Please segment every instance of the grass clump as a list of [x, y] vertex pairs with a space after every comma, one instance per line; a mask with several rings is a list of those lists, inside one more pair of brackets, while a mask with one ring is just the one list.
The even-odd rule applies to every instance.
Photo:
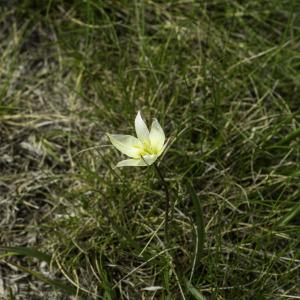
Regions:
[[[0, 79], [1, 83], [0, 128], [0, 198], [1, 250], [6, 246], [34, 248], [50, 256], [9, 248], [1, 252], [0, 296], [13, 299], [66, 299], [68, 293], [84, 299], [280, 299], [299, 297], [299, 150], [299, 7], [297, 1], [243, 2], [221, 0], [200, 2], [183, 1], [42, 1], [26, 0], [1, 6], [0, 31]], [[134, 116], [139, 108], [147, 119], [157, 117], [172, 142], [160, 163], [171, 192], [172, 208], [169, 246], [164, 245], [164, 190], [152, 168], [113, 169], [120, 156], [110, 145], [104, 133], [131, 133]], [[199, 220], [195, 203], [202, 205], [206, 235], [203, 251], [195, 263], [195, 226]]]

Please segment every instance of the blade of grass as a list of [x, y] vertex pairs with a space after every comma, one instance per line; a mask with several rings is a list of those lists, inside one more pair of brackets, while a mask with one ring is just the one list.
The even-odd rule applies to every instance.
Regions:
[[195, 215], [196, 217], [195, 221], [196, 225], [196, 235], [195, 248], [195, 252], [193, 262], [193, 266], [190, 280], [192, 278], [195, 266], [198, 264], [200, 259], [203, 254], [203, 251], [205, 239], [205, 233], [204, 222], [203, 213], [199, 197], [197, 195], [192, 183], [189, 180], [187, 185], [189, 193], [192, 200], [195, 211]]
[[289, 212], [284, 216], [281, 219], [278, 225], [280, 226], [284, 226], [289, 224], [292, 220], [300, 214], [300, 203], [298, 203], [292, 208], [291, 208]]
[[48, 263], [52, 262], [51, 261], [51, 256], [48, 255], [32, 248], [24, 247], [12, 247], [0, 246], [0, 251], [4, 251], [8, 252], [12, 255], [23, 255], [28, 257], [32, 257], [36, 258], [40, 261], [44, 261]]
[[74, 295], [78, 294], [78, 291], [74, 288], [62, 282], [63, 281], [55, 280], [51, 279], [38, 272], [34, 271], [31, 270], [25, 267], [12, 262], [8, 263], [19, 269], [20, 271], [25, 272], [29, 274], [50, 285], [56, 288], [58, 288], [62, 290], [66, 293], [70, 295]]
[[193, 286], [190, 282], [186, 280], [186, 284], [188, 292], [193, 296], [193, 299], [200, 300], [206, 300], [206, 298]]

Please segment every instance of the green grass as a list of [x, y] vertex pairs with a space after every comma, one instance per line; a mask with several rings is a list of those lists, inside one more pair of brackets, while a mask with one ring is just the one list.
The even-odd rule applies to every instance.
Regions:
[[[300, 299], [299, 191], [300, 161], [300, 113], [299, 109], [300, 89], [300, 6], [297, 0], [251, 1], [153, 1], [147, 0], [97, 1], [22, 0], [0, 5], [0, 246], [0, 299], [67, 299], [69, 293], [77, 299]], [[159, 120], [172, 143], [159, 163], [171, 191], [172, 214], [169, 245], [164, 243], [164, 190], [153, 168], [112, 168], [123, 157], [109, 143], [106, 132], [134, 134], [133, 121], [139, 109], [149, 123], [154, 116]], [[206, 234], [204, 249], [195, 254], [197, 225], [201, 224], [200, 207], [202, 207]]]

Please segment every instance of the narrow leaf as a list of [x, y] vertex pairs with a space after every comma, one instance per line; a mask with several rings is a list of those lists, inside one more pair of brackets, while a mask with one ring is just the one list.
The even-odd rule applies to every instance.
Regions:
[[297, 203], [284, 217], [280, 220], [278, 225], [280, 226], [284, 226], [289, 224], [292, 220], [300, 214], [300, 203]]
[[39, 251], [32, 248], [26, 247], [12, 247], [0, 246], [0, 251], [10, 252], [12, 256], [13, 255], [23, 255], [25, 256], [37, 258], [40, 261], [44, 261], [48, 263], [52, 262], [51, 261], [51, 256]]
[[287, 144], [293, 140], [300, 136], [300, 128], [297, 129], [288, 135], [284, 138], [277, 144], [282, 145], [283, 145]]
[[205, 233], [204, 222], [203, 213], [201, 205], [200, 200], [197, 195], [191, 182], [188, 182], [188, 186], [191, 198], [194, 206], [196, 218], [195, 223], [196, 221], [196, 243], [194, 260], [194, 264], [196, 265], [201, 257], [203, 253], [204, 244], [205, 240]]
[[77, 293], [77, 289], [62, 282], [63, 281], [55, 280], [51, 279], [38, 272], [34, 271], [31, 270], [23, 266], [10, 262], [9, 264], [13, 265], [21, 271], [28, 273], [33, 276], [46, 283], [54, 287], [58, 288], [62, 290], [66, 293], [70, 295], [76, 295]]
[[197, 290], [190, 282], [186, 280], [187, 289], [189, 293], [193, 296], [194, 299], [199, 300], [206, 300], [205, 296], [201, 295], [203, 294]]

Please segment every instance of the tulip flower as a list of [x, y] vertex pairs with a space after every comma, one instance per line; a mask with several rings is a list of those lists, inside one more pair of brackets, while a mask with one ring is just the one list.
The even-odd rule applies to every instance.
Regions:
[[150, 131], [148, 130], [147, 126], [141, 116], [140, 110], [139, 110], [135, 119], [135, 129], [137, 137], [129, 135], [117, 134], [107, 134], [110, 140], [114, 147], [124, 154], [132, 158], [130, 158], [119, 162], [115, 167], [134, 166], [148, 166], [154, 163], [157, 159], [163, 152], [166, 146], [165, 141], [165, 136], [164, 132], [159, 123], [156, 119], [153, 120]]

